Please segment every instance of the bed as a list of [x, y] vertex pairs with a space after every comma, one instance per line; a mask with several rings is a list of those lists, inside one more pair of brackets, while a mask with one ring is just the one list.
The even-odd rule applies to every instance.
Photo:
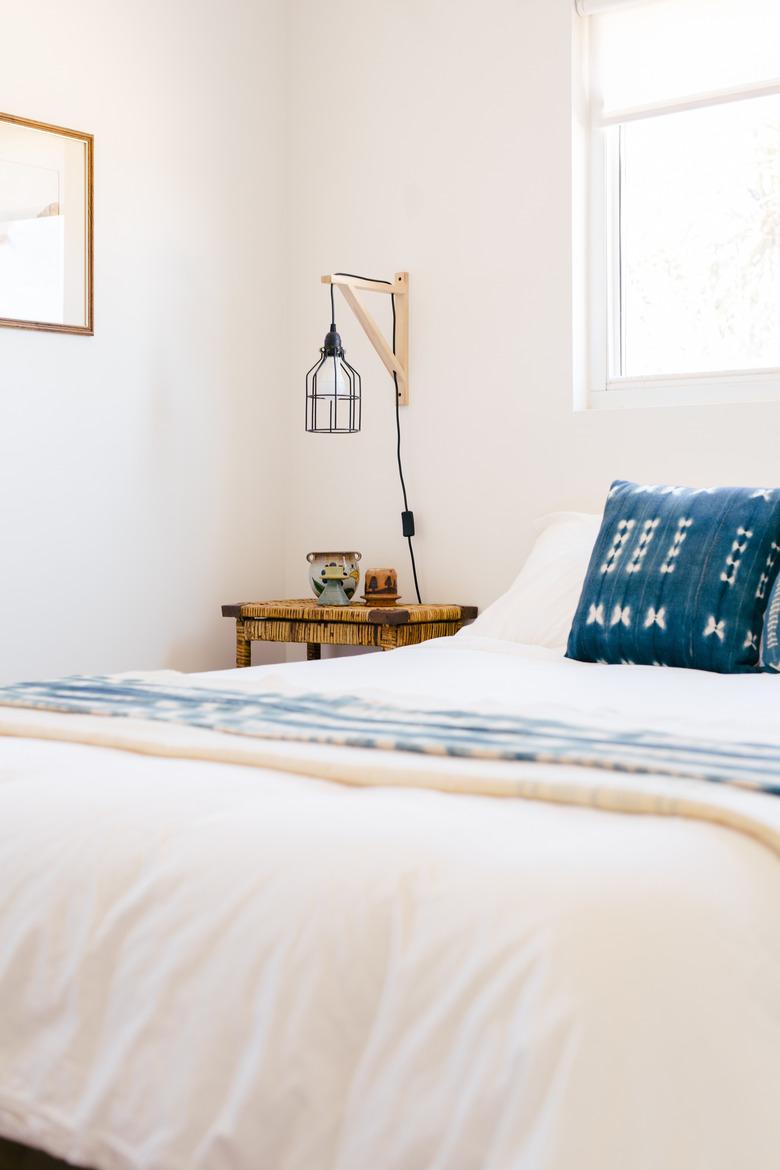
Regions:
[[[337, 713], [358, 702], [429, 727], [441, 712], [468, 711], [489, 722], [520, 716], [588, 736], [588, 753], [536, 750], [532, 759], [429, 750], [403, 740], [256, 736], [178, 719], [0, 705], [0, 1137], [95, 1170], [726, 1170], [776, 1170], [780, 1137], [780, 800], [774, 792], [780, 745], [775, 678], [573, 662], [556, 650], [466, 632], [385, 655], [185, 676], [167, 672], [132, 677], [131, 684], [199, 698], [222, 694], [318, 701]], [[670, 764], [669, 744], [684, 745], [707, 765]], [[711, 773], [710, 757], [729, 765], [729, 775]], [[639, 755], [612, 759], [616, 742]]]

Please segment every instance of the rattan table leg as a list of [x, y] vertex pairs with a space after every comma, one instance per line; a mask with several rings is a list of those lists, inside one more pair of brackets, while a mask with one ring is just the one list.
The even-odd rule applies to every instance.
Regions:
[[321, 659], [321, 645], [318, 643], [307, 643], [307, 661], [315, 661]]
[[251, 641], [245, 637], [245, 629], [243, 620], [237, 618], [236, 623], [236, 667], [251, 667]]

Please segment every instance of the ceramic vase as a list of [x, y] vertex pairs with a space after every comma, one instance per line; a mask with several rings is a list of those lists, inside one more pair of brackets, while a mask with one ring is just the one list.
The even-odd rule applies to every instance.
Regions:
[[[309, 579], [313, 592], [321, 604], [346, 604], [350, 602], [358, 587], [360, 576], [358, 565], [361, 556], [361, 552], [311, 552], [306, 556], [309, 563]], [[339, 583], [344, 596], [344, 600], [333, 600], [333, 596], [338, 596], [338, 592], [329, 588], [327, 599], [323, 600], [323, 592], [330, 583]]]

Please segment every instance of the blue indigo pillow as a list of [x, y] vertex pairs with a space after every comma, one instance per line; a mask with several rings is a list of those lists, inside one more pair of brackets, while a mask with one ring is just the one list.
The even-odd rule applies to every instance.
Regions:
[[769, 602], [765, 615], [761, 648], [761, 661], [765, 671], [780, 672], [780, 577], [778, 577], [770, 595]]
[[757, 671], [765, 613], [780, 564], [780, 489], [728, 488], [697, 489], [616, 481], [612, 485], [568, 641], [567, 657], [577, 660], [687, 667], [725, 673]]

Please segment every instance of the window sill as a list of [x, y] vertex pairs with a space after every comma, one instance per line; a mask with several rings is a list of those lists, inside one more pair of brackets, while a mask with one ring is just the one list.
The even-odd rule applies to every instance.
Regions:
[[728, 371], [720, 373], [685, 375], [671, 375], [653, 378], [620, 378], [609, 381], [605, 390], [590, 391], [585, 409], [602, 410], [707, 405], [740, 404], [768, 402], [780, 402], [780, 368], [751, 371]]

